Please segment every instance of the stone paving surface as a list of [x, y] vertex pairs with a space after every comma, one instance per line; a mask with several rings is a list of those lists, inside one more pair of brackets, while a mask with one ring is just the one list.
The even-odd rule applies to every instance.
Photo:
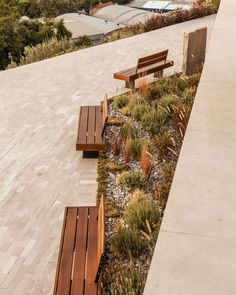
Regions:
[[171, 50], [168, 58], [175, 60], [175, 68], [166, 73], [181, 70], [182, 61], [183, 33], [205, 26], [209, 27], [209, 33], [213, 27], [215, 16], [200, 19], [111, 43], [83, 50], [33, 64], [6, 71], [0, 73], [0, 225], [0, 295], [51, 294], [53, 286], [62, 220], [65, 206], [72, 205], [90, 205], [95, 204], [96, 196], [96, 159], [82, 160], [81, 153], [75, 151], [75, 146], [79, 107], [86, 104], [99, 104], [107, 91], [110, 96], [122, 87], [123, 83], [112, 78], [113, 72], [135, 65], [138, 57], [157, 52], [167, 48]]
[[231, 295], [236, 294], [236, 200], [235, 196], [236, 188], [236, 99], [235, 95], [236, 91], [236, 2], [232, 0], [221, 0], [221, 6], [216, 19], [201, 79], [178, 163], [155, 251], [144, 294], [149, 295]]

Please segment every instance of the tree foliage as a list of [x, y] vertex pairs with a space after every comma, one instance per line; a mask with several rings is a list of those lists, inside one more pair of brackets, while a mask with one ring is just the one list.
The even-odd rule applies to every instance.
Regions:
[[10, 62], [14, 62], [17, 64], [19, 63], [24, 51], [24, 48], [28, 46], [34, 46], [56, 37], [59, 40], [65, 38], [69, 39], [71, 37], [71, 33], [64, 27], [63, 21], [55, 22], [51, 20], [45, 20], [44, 22], [36, 20], [21, 20], [20, 8], [19, 5], [22, 4], [27, 4], [27, 1], [23, 3], [16, 0], [0, 0], [0, 57], [1, 55], [0, 64], [0, 71], [6, 68]]

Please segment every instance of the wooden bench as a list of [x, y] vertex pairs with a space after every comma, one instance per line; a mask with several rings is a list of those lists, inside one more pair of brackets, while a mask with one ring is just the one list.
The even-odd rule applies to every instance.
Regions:
[[132, 67], [116, 73], [114, 73], [114, 77], [115, 79], [124, 80], [126, 83], [126, 87], [129, 88], [135, 88], [135, 80], [137, 79], [153, 73], [156, 75], [154, 76], [159, 76], [163, 74], [163, 70], [174, 65], [174, 61], [167, 60], [168, 50], [166, 50], [159, 53], [151, 55], [138, 59], [138, 61], [137, 66]]
[[81, 106], [79, 119], [77, 139], [76, 146], [76, 150], [86, 152], [96, 152], [105, 150], [105, 139], [104, 135], [105, 129], [108, 113], [108, 107], [107, 96], [100, 106]]
[[102, 258], [104, 253], [105, 235], [105, 224], [104, 199], [102, 196], [99, 207], [95, 206], [91, 207], [65, 207], [64, 221], [62, 229], [61, 240], [55, 281], [53, 295], [80, 295], [84, 294], [89, 295], [98, 295], [102, 294], [101, 272], [100, 271]]

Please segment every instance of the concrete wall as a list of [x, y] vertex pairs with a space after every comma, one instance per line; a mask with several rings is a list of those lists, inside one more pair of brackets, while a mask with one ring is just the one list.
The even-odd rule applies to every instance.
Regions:
[[147, 281], [144, 294], [149, 295], [231, 295], [236, 294], [236, 196], [236, 85], [236, 0], [221, 0], [221, 6], [217, 16], [209, 47], [201, 80], [187, 130], [177, 167], [166, 210]]

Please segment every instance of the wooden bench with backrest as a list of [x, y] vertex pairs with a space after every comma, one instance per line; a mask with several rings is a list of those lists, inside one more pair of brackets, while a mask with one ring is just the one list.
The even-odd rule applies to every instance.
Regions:
[[121, 72], [114, 73], [114, 77], [115, 79], [124, 80], [126, 83], [126, 87], [129, 88], [135, 88], [135, 80], [137, 79], [153, 73], [157, 76], [161, 76], [163, 74], [163, 70], [174, 65], [174, 62], [170, 60], [167, 60], [168, 50], [166, 50], [161, 52], [141, 58], [138, 59], [138, 61], [137, 66], [120, 71]]
[[100, 106], [81, 106], [80, 111], [78, 129], [77, 139], [76, 146], [76, 150], [91, 152], [105, 151], [105, 140], [104, 133], [107, 120], [108, 112], [108, 104], [107, 97], [105, 97], [104, 101], [102, 101]]
[[105, 236], [105, 224], [104, 199], [102, 196], [99, 206], [81, 207], [66, 207], [65, 209], [64, 220], [62, 230], [58, 261], [53, 295], [80, 295], [84, 294], [89, 295], [98, 295], [102, 294], [101, 272], [101, 263], [104, 252]]

